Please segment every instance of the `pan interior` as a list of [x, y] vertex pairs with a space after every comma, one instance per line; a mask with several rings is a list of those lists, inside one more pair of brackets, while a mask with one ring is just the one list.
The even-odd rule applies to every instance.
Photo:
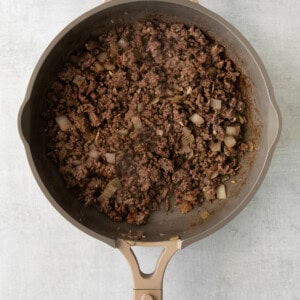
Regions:
[[[133, 239], [141, 237], [146, 241], [156, 241], [165, 240], [178, 235], [184, 240], [192, 241], [203, 237], [215, 229], [247, 202], [254, 185], [261, 172], [266, 160], [268, 149], [267, 143], [261, 142], [267, 139], [270, 132], [267, 122], [262, 128], [260, 117], [263, 115], [267, 117], [269, 108], [269, 97], [263, 76], [253, 57], [247, 48], [223, 21], [218, 17], [200, 6], [182, 1], [136, 1], [122, 2], [114, 1], [114, 3], [98, 7], [74, 22], [51, 44], [49, 52], [38, 70], [32, 89], [30, 100], [28, 104], [30, 113], [24, 114], [28, 134], [26, 138], [29, 142], [33, 162], [44, 189], [50, 194], [49, 199], [63, 210], [68, 219], [76, 225], [82, 224], [78, 227], [89, 229], [96, 237], [113, 242], [118, 237]], [[115, 223], [94, 209], [85, 209], [81, 203], [74, 198], [78, 196], [66, 188], [62, 177], [58, 172], [57, 168], [46, 156], [46, 140], [43, 121], [41, 116], [45, 106], [45, 94], [56, 73], [73, 52], [82, 47], [89, 39], [97, 37], [102, 33], [119, 24], [129, 23], [151, 17], [156, 16], [167, 22], [182, 22], [188, 25], [194, 24], [226, 47], [228, 56], [234, 61], [242, 72], [248, 79], [244, 83], [251, 100], [249, 110], [251, 121], [247, 126], [247, 135], [257, 146], [257, 151], [246, 155], [241, 168], [236, 184], [228, 184], [229, 198], [221, 203], [217, 201], [212, 206], [197, 208], [185, 215], [180, 213], [176, 209], [171, 213], [157, 212], [152, 214], [147, 224], [140, 226], [129, 225], [125, 223]], [[204, 221], [200, 216], [203, 209], [208, 209], [210, 213], [209, 217]]]

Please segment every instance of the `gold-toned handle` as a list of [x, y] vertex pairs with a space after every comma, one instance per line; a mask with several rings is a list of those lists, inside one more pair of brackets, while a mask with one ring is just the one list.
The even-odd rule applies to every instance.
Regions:
[[[134, 289], [134, 300], [162, 300], [162, 295], [163, 277], [168, 263], [177, 250], [181, 249], [181, 240], [177, 240], [161, 242], [154, 242], [128, 241], [119, 239], [117, 242], [117, 247], [126, 258], [130, 266], [132, 273], [133, 277]], [[141, 271], [138, 261], [131, 247], [133, 246], [154, 247], [164, 247], [164, 249], [160, 256], [158, 260], [154, 271], [150, 274], [146, 274]]]

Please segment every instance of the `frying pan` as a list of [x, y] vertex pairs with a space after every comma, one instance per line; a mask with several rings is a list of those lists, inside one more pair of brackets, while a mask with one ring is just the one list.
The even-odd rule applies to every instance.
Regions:
[[[162, 284], [165, 268], [175, 252], [209, 235], [226, 224], [244, 208], [260, 186], [270, 164], [275, 145], [279, 137], [281, 125], [280, 114], [274, 98], [272, 87], [264, 66], [255, 51], [241, 33], [221, 17], [201, 6], [188, 0], [113, 0], [97, 7], [86, 13], [71, 23], [53, 40], [40, 59], [31, 77], [25, 98], [20, 110], [18, 120], [19, 131], [26, 150], [27, 157], [33, 173], [40, 187], [53, 206], [69, 221], [78, 228], [90, 235], [120, 250], [129, 262], [134, 280], [134, 299], [162, 299]], [[43, 120], [41, 116], [45, 106], [46, 92], [59, 69], [72, 53], [82, 47], [87, 41], [120, 24], [127, 24], [154, 16], [168, 22], [181, 22], [189, 25], [193, 24], [199, 27], [210, 36], [225, 46], [228, 56], [233, 60], [247, 80], [243, 83], [251, 101], [249, 108], [249, 121], [246, 127], [246, 136], [253, 144], [254, 151], [247, 154], [243, 161], [235, 184], [227, 184], [228, 199], [210, 206], [196, 209], [185, 215], [175, 210], [169, 214], [158, 212], [153, 214], [146, 225], [136, 226], [123, 223], [115, 223], [92, 209], [85, 209], [75, 198], [74, 191], [66, 190], [63, 179], [56, 167], [46, 156], [46, 139]], [[138, 263], [131, 246], [156, 247], [165, 247], [158, 261], [155, 270], [152, 274], [144, 274], [140, 269]], [[209, 215], [205, 221], [199, 217], [203, 209], [208, 209]]]

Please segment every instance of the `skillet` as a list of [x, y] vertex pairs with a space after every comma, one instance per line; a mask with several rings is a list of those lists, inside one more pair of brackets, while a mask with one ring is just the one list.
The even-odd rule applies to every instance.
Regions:
[[[162, 285], [165, 268], [175, 252], [211, 234], [226, 224], [246, 206], [261, 184], [270, 165], [273, 152], [281, 130], [281, 119], [269, 78], [263, 65], [255, 51], [239, 31], [222, 18], [198, 4], [187, 0], [113, 0], [97, 7], [82, 15], [61, 31], [44, 52], [36, 66], [29, 83], [24, 101], [19, 111], [18, 124], [20, 135], [23, 142], [31, 169], [42, 191], [59, 213], [79, 229], [107, 244], [120, 250], [129, 262], [134, 280], [134, 299], [141, 300], [162, 299]], [[253, 141], [254, 151], [247, 154], [242, 163], [237, 179], [237, 184], [228, 186], [228, 199], [211, 207], [209, 217], [204, 221], [199, 217], [202, 209], [195, 209], [190, 213], [185, 215], [175, 211], [168, 215], [162, 212], [158, 212], [151, 216], [147, 224], [138, 227], [124, 223], [115, 223], [92, 209], [87, 210], [78, 201], [74, 201], [75, 193], [66, 189], [62, 177], [55, 166], [46, 156], [46, 140], [42, 115], [45, 106], [46, 92], [59, 69], [68, 58], [88, 41], [115, 26], [140, 21], [153, 16], [161, 18], [164, 22], [181, 22], [189, 25], [194, 24], [225, 47], [228, 55], [238, 67], [247, 79], [244, 84], [250, 99], [248, 122], [245, 135], [247, 139]], [[152, 274], [144, 274], [140, 268], [131, 246], [156, 247], [165, 247]]]

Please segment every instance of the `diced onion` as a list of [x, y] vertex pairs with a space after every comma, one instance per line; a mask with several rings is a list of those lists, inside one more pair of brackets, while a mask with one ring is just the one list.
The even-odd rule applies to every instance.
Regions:
[[183, 135], [181, 139], [182, 144], [183, 148], [182, 151], [185, 153], [190, 153], [192, 149], [193, 145], [195, 141], [195, 139], [189, 128], [185, 127], [182, 128], [182, 133]]
[[241, 124], [247, 123], [245, 122], [247, 121], [246, 117], [239, 115], [238, 117]]
[[98, 47], [98, 43], [95, 41], [90, 41], [86, 43], [85, 46], [88, 51], [89, 51], [93, 50]]
[[77, 85], [78, 86], [83, 85], [81, 84], [85, 81], [85, 77], [78, 75], [76, 75], [73, 80], [73, 83]]
[[135, 130], [140, 130], [142, 128], [142, 124], [141, 120], [139, 116], [133, 116], [131, 119], [132, 122]]
[[104, 63], [103, 65], [106, 70], [110, 71], [115, 69], [115, 65], [108, 63]]
[[217, 177], [218, 177], [219, 174], [218, 171], [215, 171], [212, 173], [210, 178], [213, 179]]
[[77, 166], [81, 165], [81, 161], [79, 160], [73, 160], [72, 164], [75, 166]]
[[119, 46], [117, 42], [110, 42], [110, 46], [109, 44], [111, 51], [111, 55], [112, 53], [115, 57], [115, 55], [118, 51]]
[[166, 95], [171, 96], [175, 95], [174, 94], [173, 88], [172, 90], [167, 88], [166, 91]]
[[115, 154], [113, 153], [107, 153], [105, 154], [106, 160], [107, 162], [113, 164], [115, 164]]
[[188, 155], [187, 159], [190, 160], [192, 157], [193, 159], [194, 153], [194, 152], [195, 151], [191, 150]]
[[227, 198], [225, 185], [224, 184], [220, 184], [217, 188], [216, 191], [217, 197], [218, 199], [222, 199], [223, 200]]
[[240, 126], [227, 126], [226, 129], [226, 135], [233, 136], [238, 136], [240, 132]]
[[117, 190], [117, 188], [115, 186], [111, 185], [108, 184], [101, 195], [100, 194], [99, 199], [100, 201], [106, 199], [110, 199]]
[[60, 129], [60, 130], [65, 131], [72, 127], [72, 125], [68, 118], [66, 116], [62, 115], [63, 116], [59, 116], [55, 118], [56, 121]]
[[181, 87], [176, 83], [173, 84], [174, 89], [180, 92], [183, 91], [183, 88]]
[[138, 103], [137, 109], [139, 113], [143, 112], [144, 110], [144, 104], [142, 103]]
[[192, 134], [190, 129], [186, 127], [184, 127], [182, 128], [183, 136], [184, 140], [188, 143], [190, 144], [191, 143], [195, 141], [193, 140], [195, 140], [193, 135]]
[[96, 72], [101, 72], [105, 70], [105, 69], [101, 63], [97, 62], [95, 62], [94, 66], [96, 70]]
[[129, 132], [128, 129], [122, 128], [123, 129], [119, 129], [118, 132], [120, 135], [124, 136], [128, 135]]
[[[202, 182], [204, 183], [202, 184], [209, 185], [211, 181], [210, 182], [210, 178], [206, 177], [204, 178], [203, 178]], [[210, 190], [208, 187], [204, 187], [203, 190], [203, 192], [207, 193], [208, 192], [213, 189], [211, 188]], [[214, 189], [213, 192], [214, 193], [215, 193]]]
[[101, 200], [110, 199], [118, 189], [122, 187], [121, 183], [119, 179], [120, 178], [115, 178], [109, 182], [106, 186], [104, 190], [100, 196], [99, 196], [98, 200], [103, 201]]
[[150, 103], [150, 105], [154, 105], [158, 103], [160, 99], [161, 98], [157, 97], [153, 99]]
[[111, 184], [118, 188], [119, 190], [122, 186], [121, 182], [118, 177], [114, 178], [111, 182]]
[[107, 58], [107, 53], [106, 52], [102, 52], [98, 55], [96, 56], [98, 57], [96, 57], [100, 63], [104, 63]]
[[218, 143], [212, 143], [210, 146], [211, 151], [215, 152], [220, 151], [221, 151], [221, 142], [216, 142]]
[[66, 156], [68, 152], [66, 148], [64, 147], [60, 149], [59, 154], [59, 159], [60, 161], [64, 160], [64, 159]]
[[234, 146], [235, 146], [236, 142], [235, 138], [232, 136], [225, 136], [224, 138], [224, 142], [227, 147], [230, 148]]
[[190, 95], [192, 92], [192, 87], [188, 87], [186, 93], [188, 95]]
[[248, 148], [250, 152], [253, 152], [255, 148], [254, 149], [254, 145], [253, 142], [249, 141], [248, 143], [248, 147], [250, 148]]
[[211, 107], [215, 109], [221, 109], [222, 105], [222, 101], [217, 99], [212, 98], [211, 101]]
[[157, 135], [162, 136], [163, 136], [163, 130], [159, 129], [157, 129], [156, 132]]
[[184, 97], [180, 95], [176, 95], [172, 97], [168, 97], [167, 100], [173, 103], [179, 103], [183, 98]]
[[98, 159], [99, 157], [99, 152], [94, 149], [91, 149], [88, 154], [89, 156], [90, 157], [94, 159]]
[[126, 41], [122, 38], [118, 41], [118, 43], [119, 47], [123, 49], [124, 49], [128, 46], [128, 42]]
[[193, 114], [190, 118], [191, 122], [192, 122], [197, 126], [203, 125], [202, 124], [206, 121], [201, 116], [195, 113], [196, 114]]

